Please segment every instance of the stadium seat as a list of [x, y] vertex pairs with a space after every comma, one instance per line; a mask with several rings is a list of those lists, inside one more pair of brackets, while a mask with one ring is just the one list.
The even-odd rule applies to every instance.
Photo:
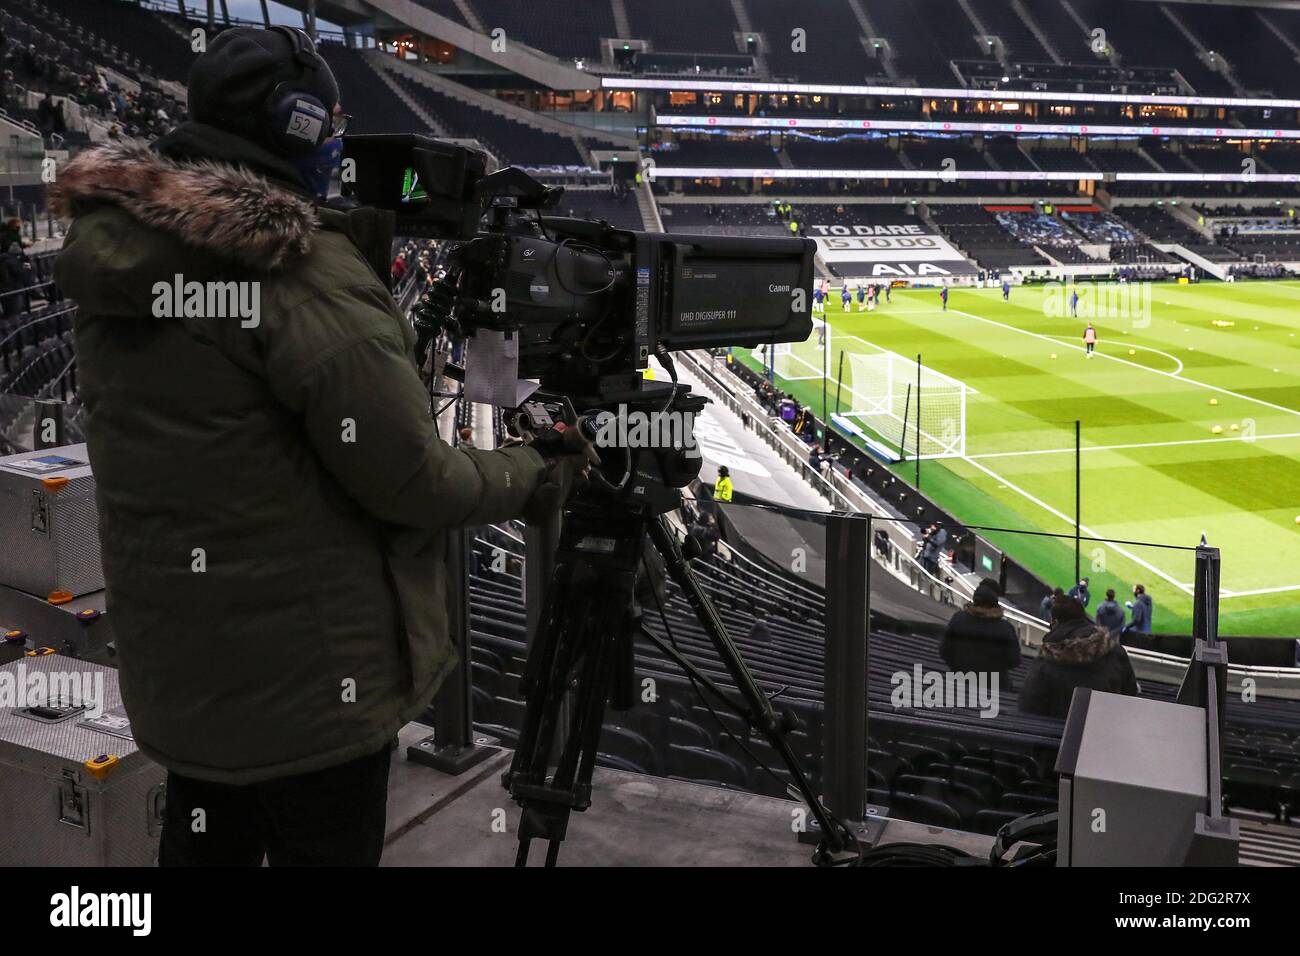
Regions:
[[748, 771], [740, 762], [731, 757], [705, 748], [670, 743], [667, 753], [666, 768], [670, 776], [693, 780], [717, 782], [739, 789], [744, 789], [748, 782]]
[[624, 757], [608, 753], [602, 750], [597, 752], [596, 764], [603, 767], [632, 773], [647, 774], [653, 774], [654, 771]]
[[976, 789], [968, 785], [950, 780], [945, 777], [932, 776], [902, 775], [895, 782], [896, 791], [922, 796], [932, 797], [950, 806], [964, 820], [972, 820], [975, 813], [987, 805], [987, 799]]
[[1002, 789], [998, 780], [992, 773], [975, 767], [965, 766], [954, 766], [951, 771], [951, 778], [954, 782], [963, 784], [970, 787], [978, 793], [986, 804], [991, 804]]
[[977, 832], [990, 835], [996, 834], [1000, 828], [1006, 824], [1014, 821], [1024, 814], [1008, 810], [982, 809], [976, 813], [973, 820], [973, 829]]
[[492, 697], [496, 697], [501, 693], [502, 673], [487, 664], [472, 660], [471, 667], [473, 687], [480, 688]]
[[877, 749], [869, 749], [867, 753], [867, 762], [869, 769], [873, 769], [880, 774], [888, 786], [892, 787], [895, 779], [901, 774], [909, 774], [913, 772], [913, 767], [910, 761], [893, 753]]
[[998, 808], [1023, 813], [1029, 813], [1047, 809], [1055, 809], [1058, 805], [1058, 800], [1051, 797], [1011, 792], [1003, 794], [998, 802]]
[[892, 748], [894, 752], [907, 759], [918, 773], [924, 773], [938, 766], [948, 765], [950, 759], [947, 754], [940, 750], [930, 746], [906, 741], [901, 741], [894, 744]]
[[715, 744], [713, 737], [704, 728], [690, 720], [674, 717], [668, 720], [668, 738], [671, 743], [707, 749], [713, 748]]
[[606, 724], [601, 731], [600, 748], [602, 752], [619, 757], [643, 769], [639, 772], [652, 773], [659, 772], [659, 760], [653, 744], [639, 733], [623, 727]]
[[958, 812], [949, 805], [941, 800], [925, 796], [895, 791], [887, 802], [893, 817], [921, 824], [957, 830], [962, 828], [962, 819]]

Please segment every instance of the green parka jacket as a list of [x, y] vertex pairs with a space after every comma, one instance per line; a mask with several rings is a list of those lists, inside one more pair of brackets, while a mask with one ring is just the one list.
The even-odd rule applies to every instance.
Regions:
[[[73, 224], [55, 269], [57, 284], [79, 305], [74, 332], [89, 451], [96, 478], [108, 606], [117, 640], [122, 694], [140, 749], [169, 769], [198, 778], [239, 784], [326, 768], [378, 750], [423, 709], [455, 661], [446, 623], [445, 530], [517, 517], [543, 478], [544, 460], [532, 449], [455, 450], [438, 439], [412, 355], [413, 334], [375, 270], [387, 267], [386, 213], [319, 208], [292, 189], [239, 163], [169, 157], [142, 148], [113, 145], [89, 150], [59, 171], [53, 202]], [[204, 291], [203, 307], [174, 289], [196, 281]], [[223, 319], [233, 309], [232, 288], [257, 307]]]

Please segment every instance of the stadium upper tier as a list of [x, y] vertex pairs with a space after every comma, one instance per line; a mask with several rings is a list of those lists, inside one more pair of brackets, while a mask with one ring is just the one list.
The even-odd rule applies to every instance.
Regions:
[[[731, 72], [732, 56], [748, 56], [755, 78], [799, 82], [886, 82], [945, 87], [1001, 84], [1003, 88], [1182, 93], [1204, 96], [1293, 95], [1300, 91], [1293, 67], [1295, 42], [1300, 35], [1300, 13], [1268, 7], [1207, 8], [1201, 4], [1132, 2], [1124, 0], [1031, 0], [1014, 6], [1001, 0], [806, 0], [656, 0], [652, 3], [614, 3], [609, 0], [578, 0], [552, 5], [540, 17], [535, 3], [512, 0], [421, 0], [421, 5], [457, 24], [489, 34], [497, 29], [535, 49], [599, 72], [665, 72], [663, 54], [688, 54], [729, 58], [719, 72]], [[696, 73], [692, 60], [686, 60], [682, 72]]]
[[1157, 137], [1108, 140], [1066, 145], [1064, 139], [946, 135], [861, 133], [819, 136], [795, 132], [745, 135], [717, 132], [703, 136], [701, 130], [681, 130], [672, 135], [665, 130], [651, 147], [657, 180], [685, 188], [697, 177], [710, 181], [761, 179], [831, 192], [885, 185], [885, 189], [911, 195], [935, 189], [963, 195], [971, 189], [1010, 194], [1050, 188], [1072, 192], [1080, 181], [1104, 184], [1114, 192], [1159, 196], [1208, 189], [1226, 194], [1245, 189], [1269, 196], [1268, 187], [1276, 187], [1282, 195], [1293, 194], [1300, 179], [1300, 149], [1284, 143], [1207, 143]]
[[194, 54], [184, 35], [154, 13], [134, 4], [109, 0], [88, 3], [83, 0], [7, 0], [5, 5], [14, 14], [53, 34], [89, 58], [135, 78], [143, 73], [164, 80], [185, 82]]

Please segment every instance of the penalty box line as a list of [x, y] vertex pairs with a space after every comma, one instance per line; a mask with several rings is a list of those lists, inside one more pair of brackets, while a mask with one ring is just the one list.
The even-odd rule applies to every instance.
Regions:
[[[1300, 432], [1285, 433], [1250, 436], [1224, 436], [1208, 438], [1102, 445], [1087, 445], [1080, 448], [1082, 453], [1093, 452], [1168, 447], [1204, 444], [1220, 444], [1226, 442], [1248, 442], [1300, 438]], [[1015, 451], [981, 453], [967, 456], [971, 459], [1013, 458], [1055, 454], [1075, 454], [1075, 447], [1048, 449], [1034, 449]]]

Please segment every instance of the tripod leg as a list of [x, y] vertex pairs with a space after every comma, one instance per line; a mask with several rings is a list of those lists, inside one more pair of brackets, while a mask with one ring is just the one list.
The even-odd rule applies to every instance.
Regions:
[[[567, 514], [546, 607], [526, 669], [527, 704], [519, 745], [504, 782], [522, 809], [516, 865], [527, 863], [529, 841], [538, 837], [549, 841], [546, 865], [554, 865], [572, 809], [585, 810], [590, 804], [590, 788], [606, 706], [615, 680], [621, 649], [631, 626], [634, 590], [645, 525], [641, 516], [575, 513]], [[561, 709], [567, 695], [571, 701], [570, 719], [563, 731], [554, 773], [547, 775], [561, 725]]]
[[521, 687], [527, 703], [514, 758], [505, 779], [506, 786], [513, 789], [516, 784], [539, 784], [544, 782], [555, 728], [573, 653], [572, 632], [566, 628], [561, 609], [555, 596], [563, 592], [573, 568], [566, 563], [557, 563], [555, 570], [555, 587], [547, 599], [540, 625], [529, 652]]

